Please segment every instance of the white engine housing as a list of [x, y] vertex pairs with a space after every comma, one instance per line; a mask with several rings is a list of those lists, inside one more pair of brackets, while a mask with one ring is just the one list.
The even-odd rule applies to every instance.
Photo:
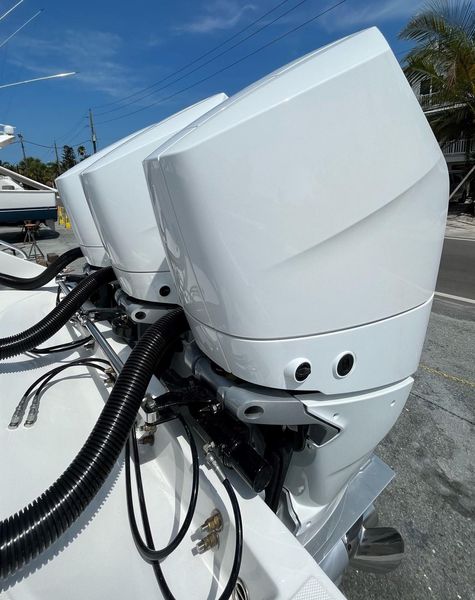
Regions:
[[80, 179], [81, 173], [116, 147], [137, 135], [140, 131], [119, 140], [80, 162], [56, 179], [56, 183], [62, 202], [71, 221], [73, 231], [88, 263], [93, 266], [100, 267], [110, 265], [110, 261], [86, 200]]
[[[385, 39], [375, 27], [316, 51], [284, 67], [238, 93], [163, 145], [144, 162], [151, 196], [177, 290], [199, 347], [218, 365], [246, 381], [273, 388], [320, 391], [329, 395], [370, 389], [403, 380], [417, 369], [430, 311], [442, 246], [448, 198], [447, 168], [441, 150], [414, 95]], [[343, 378], [336, 371], [338, 359], [347, 352], [355, 358], [352, 370]], [[295, 370], [300, 363], [310, 363], [312, 372], [302, 381], [296, 381]]]
[[216, 94], [140, 132], [115, 148], [82, 172], [81, 180], [90, 209], [122, 288], [129, 296], [144, 301], [178, 303], [175, 287], [168, 265], [151, 203], [143, 170], [142, 161], [156, 148], [190, 123], [227, 99], [226, 94]]

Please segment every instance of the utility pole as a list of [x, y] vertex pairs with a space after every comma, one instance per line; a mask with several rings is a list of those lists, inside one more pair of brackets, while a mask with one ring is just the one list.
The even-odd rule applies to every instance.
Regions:
[[59, 160], [58, 150], [56, 142], [56, 140], [54, 140], [54, 146], [56, 161], [58, 173], [59, 176], [61, 173], [61, 168]]
[[91, 139], [93, 147], [93, 153], [97, 153], [97, 141], [96, 134], [94, 126], [92, 110], [89, 107], [89, 119], [91, 134]]
[[18, 138], [19, 138], [22, 150], [23, 158], [26, 162], [26, 154], [24, 145], [23, 136], [22, 134], [18, 133]]

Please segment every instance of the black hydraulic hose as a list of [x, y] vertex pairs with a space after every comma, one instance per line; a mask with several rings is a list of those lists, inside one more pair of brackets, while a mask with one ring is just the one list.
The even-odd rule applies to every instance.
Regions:
[[[146, 541], [149, 547], [154, 548], [154, 543], [146, 505], [142, 482], [140, 477], [140, 485], [139, 482], [139, 476], [137, 476], [137, 488], [141, 515]], [[165, 600], [174, 600], [168, 587], [160, 565], [158, 561], [151, 562], [157, 582], [164, 596]], [[130, 455], [131, 437], [136, 435], [132, 432], [126, 445], [125, 454], [125, 463], [128, 476], [127, 487], [130, 483]], [[128, 503], [128, 508], [129, 518], [130, 520], [130, 508]]]
[[[36, 423], [38, 416], [40, 405], [40, 398], [46, 388], [51, 385], [51, 381], [55, 378], [58, 372], [54, 371], [49, 373], [49, 374], [39, 386], [36, 391], [33, 397], [28, 414], [24, 423], [25, 427], [29, 427]], [[91, 360], [92, 361], [84, 361], [81, 365], [98, 370], [105, 374], [109, 369], [103, 366]], [[61, 372], [71, 365], [64, 365], [64, 367], [60, 372]], [[110, 363], [108, 368], [111, 368]]]
[[[195, 511], [199, 488], [199, 462], [198, 451], [191, 430], [183, 417], [179, 416], [178, 417], [184, 429], [189, 442], [192, 456], [192, 490], [188, 509], [182, 525], [174, 538], [164, 548], [157, 550], [147, 542], [144, 542], [137, 526], [134, 511], [132, 493], [130, 470], [130, 461], [126, 462], [126, 482], [127, 502], [129, 521], [132, 534], [136, 546], [143, 559], [151, 562], [164, 559], [176, 549], [183, 539], [187, 532], [191, 524]], [[137, 443], [135, 439], [132, 443], [132, 447], [135, 465], [135, 469], [137, 488], [139, 492], [139, 497], [144, 495], [138, 451]]]
[[66, 343], [45, 348], [34, 348], [30, 351], [35, 354], [48, 354], [64, 352], [70, 350], [78, 348], [94, 340], [93, 336], [87, 336], [82, 338]]
[[90, 358], [80, 358], [63, 365], [60, 365], [47, 372], [42, 374], [38, 379], [33, 382], [22, 396], [22, 400], [28, 397], [36, 386], [46, 379], [51, 375], [55, 375], [68, 368], [75, 367], [73, 366], [83, 365], [91, 362], [98, 363], [103, 365], [110, 366], [109, 361], [92, 357]]
[[[149, 550], [155, 549], [148, 515], [140, 470], [137, 442], [135, 437], [130, 436], [126, 449], [125, 457], [126, 463], [126, 481], [127, 505], [129, 520], [132, 530], [136, 524], [132, 499], [130, 468], [130, 446], [134, 455], [137, 489], [141, 516], [146, 540]], [[229, 480], [225, 477], [222, 481], [230, 499], [235, 523], [235, 551], [230, 576], [226, 585], [218, 600], [230, 600], [238, 580], [242, 560], [243, 542], [243, 533], [241, 513], [235, 492]], [[139, 547], [139, 552], [145, 560], [151, 562], [157, 582], [165, 600], [176, 600], [167, 583], [160, 565], [159, 560], [152, 560], [144, 555]], [[194, 454], [191, 445], [193, 466], [195, 462], [199, 467], [198, 456]], [[193, 440], [192, 433], [187, 431], [189, 441]], [[181, 419], [184, 426], [187, 422]], [[137, 545], [136, 535], [134, 540]]]
[[74, 522], [85, 509], [101, 488], [112, 469], [127, 439], [153, 373], [168, 345], [168, 341], [180, 331], [187, 330], [187, 321], [181, 308], [171, 311], [147, 329], [131, 352], [91, 433], [84, 445], [67, 469], [45, 492], [25, 508], [0, 523], [0, 578], [5, 578], [27, 564], [57, 540]]
[[6, 359], [31, 350], [43, 343], [55, 334], [74, 314], [96, 289], [116, 278], [112, 267], [106, 267], [91, 274], [80, 283], [45, 317], [35, 325], [20, 333], [9, 337], [0, 339], [0, 360]]
[[0, 273], [0, 285], [20, 290], [31, 290], [39, 288], [49, 282], [61, 271], [69, 264], [74, 261], [83, 256], [81, 248], [77, 247], [62, 254], [39, 275], [31, 278], [22, 278], [6, 274]]

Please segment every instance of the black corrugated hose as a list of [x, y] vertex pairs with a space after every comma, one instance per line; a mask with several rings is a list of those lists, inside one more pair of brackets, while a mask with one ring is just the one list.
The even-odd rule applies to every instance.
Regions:
[[49, 314], [36, 324], [28, 329], [18, 334], [4, 338], [0, 338], [0, 361], [34, 349], [54, 335], [74, 314], [83, 303], [90, 297], [93, 292], [103, 285], [116, 279], [112, 267], [107, 267], [94, 272], [78, 284]]
[[167, 349], [169, 340], [188, 327], [183, 311], [178, 307], [149, 327], [132, 351], [117, 379], [116, 383], [87, 441], [67, 469], [52, 486], [25, 508], [0, 523], [0, 578], [4, 578], [21, 568], [41, 553], [60, 537], [74, 522], [85, 509], [101, 488], [110, 473], [126, 442], [154, 370]]
[[31, 290], [39, 288], [49, 282], [61, 271], [69, 264], [83, 256], [82, 250], [78, 247], [65, 252], [61, 255], [38, 276], [30, 278], [22, 278], [6, 274], [0, 273], [0, 285], [20, 290]]

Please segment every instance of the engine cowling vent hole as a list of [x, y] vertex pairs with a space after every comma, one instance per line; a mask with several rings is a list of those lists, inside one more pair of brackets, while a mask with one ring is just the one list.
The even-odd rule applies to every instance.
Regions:
[[355, 355], [351, 352], [345, 352], [340, 355], [337, 358], [334, 365], [334, 374], [339, 378], [343, 378], [349, 375], [353, 370], [355, 363]]

